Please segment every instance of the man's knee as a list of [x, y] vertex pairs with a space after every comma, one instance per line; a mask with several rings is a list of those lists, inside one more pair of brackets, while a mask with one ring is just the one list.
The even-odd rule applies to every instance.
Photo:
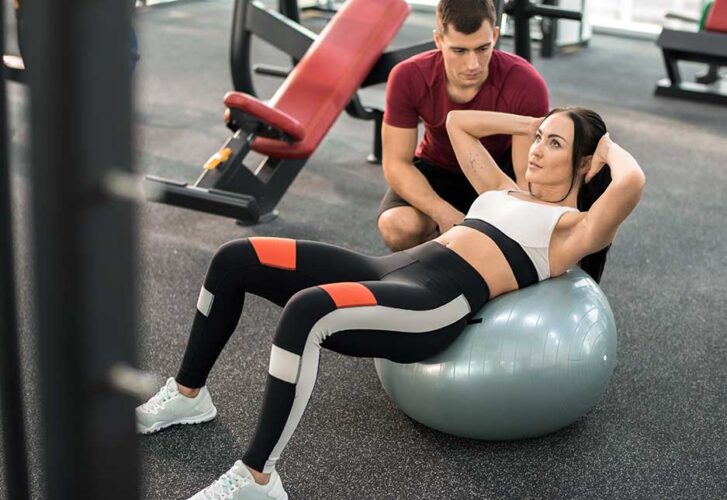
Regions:
[[435, 223], [425, 215], [410, 207], [396, 207], [383, 212], [378, 219], [378, 227], [384, 243], [393, 251], [399, 251], [411, 248], [427, 240], [428, 236], [435, 230]]

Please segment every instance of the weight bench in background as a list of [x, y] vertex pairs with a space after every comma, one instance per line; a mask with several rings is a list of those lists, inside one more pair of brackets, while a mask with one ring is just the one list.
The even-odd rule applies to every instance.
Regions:
[[718, 103], [727, 106], [727, 85], [719, 80], [712, 84], [702, 84], [694, 82], [683, 81], [678, 66], [678, 61], [687, 61], [698, 62], [722, 66], [727, 65], [727, 34], [708, 32], [690, 32], [673, 30], [664, 28], [656, 43], [662, 48], [668, 78], [658, 80], [654, 95], [681, 98], [711, 103]]
[[[179, 206], [234, 218], [244, 225], [267, 221], [275, 217], [275, 207], [287, 189], [369, 74], [411, 11], [405, 0], [349, 0], [326, 26], [305, 53], [269, 102], [265, 104], [253, 96], [242, 92], [230, 92], [225, 97], [227, 124], [235, 133], [205, 164], [203, 173], [193, 185], [152, 176], [146, 178], [155, 185], [153, 200]], [[246, 0], [243, 4], [252, 7], [258, 24], [269, 23], [276, 19], [285, 23], [284, 15], [268, 10], [259, 2]], [[251, 150], [265, 157], [258, 165], [248, 167], [244, 162]]]
[[[253, 73], [276, 77], [286, 78], [290, 72], [290, 68], [264, 64], [252, 64], [250, 54], [251, 43], [253, 36], [266, 42], [289, 56], [294, 67], [319, 35], [300, 24], [300, 9], [297, 0], [278, 0], [278, 12], [266, 9], [256, 1], [246, 0], [235, 0], [230, 47], [230, 62], [234, 90], [257, 96], [252, 77]], [[398, 63], [412, 56], [435, 48], [434, 42], [430, 39], [424, 42], [383, 53], [360, 86], [367, 87], [385, 82], [392, 68]], [[372, 163], [380, 163], [382, 154], [381, 131], [383, 120], [383, 111], [363, 105], [357, 94], [353, 94], [345, 109], [347, 114], [357, 119], [374, 121], [373, 148], [367, 160]]]
[[693, 32], [664, 29], [656, 42], [662, 49], [668, 78], [660, 80], [657, 84], [654, 95], [682, 98], [711, 103], [727, 105], [727, 83], [717, 78], [714, 83], [706, 84], [683, 81], [678, 66], [678, 61], [689, 61], [706, 63], [714, 67], [727, 65], [727, 0], [716, 0], [713, 5], [705, 23], [705, 31]]

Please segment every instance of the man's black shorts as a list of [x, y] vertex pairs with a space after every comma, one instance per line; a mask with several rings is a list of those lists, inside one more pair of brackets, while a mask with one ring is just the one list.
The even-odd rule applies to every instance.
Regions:
[[[420, 158], [414, 158], [413, 165], [423, 174], [438, 196], [445, 200], [465, 215], [478, 195], [462, 172], [453, 172], [437, 166]], [[411, 206], [408, 202], [395, 193], [392, 189], [388, 188], [379, 206], [377, 218], [386, 210], [401, 206]], [[514, 180], [515, 177], [511, 159], [511, 153], [509, 149], [502, 157], [498, 164], [505, 174]]]

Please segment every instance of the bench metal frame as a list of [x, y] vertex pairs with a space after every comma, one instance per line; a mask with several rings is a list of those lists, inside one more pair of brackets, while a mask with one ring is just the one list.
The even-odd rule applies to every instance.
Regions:
[[277, 215], [276, 206], [308, 159], [284, 159], [265, 156], [258, 164], [249, 166], [244, 163], [256, 136], [241, 129], [236, 131], [220, 150], [230, 148], [232, 152], [229, 159], [213, 169], [205, 170], [193, 184], [152, 176], [146, 177], [155, 187], [152, 191], [154, 201], [237, 219], [239, 225], [252, 225], [273, 220]]

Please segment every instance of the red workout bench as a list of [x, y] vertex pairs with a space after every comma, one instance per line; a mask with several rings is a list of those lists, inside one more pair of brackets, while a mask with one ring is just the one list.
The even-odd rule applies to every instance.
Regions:
[[[242, 224], [254, 224], [275, 218], [275, 207], [287, 189], [366, 78], [407, 17], [410, 9], [404, 0], [348, 0], [328, 24], [309, 48], [267, 105], [252, 96], [241, 92], [229, 92], [225, 97], [227, 125], [234, 131], [233, 137], [205, 163], [203, 175], [192, 185], [151, 176], [146, 177], [162, 192], [154, 201], [235, 218]], [[244, 162], [251, 150], [266, 156], [260, 164], [248, 169]], [[264, 9], [258, 3], [256, 9]]]

